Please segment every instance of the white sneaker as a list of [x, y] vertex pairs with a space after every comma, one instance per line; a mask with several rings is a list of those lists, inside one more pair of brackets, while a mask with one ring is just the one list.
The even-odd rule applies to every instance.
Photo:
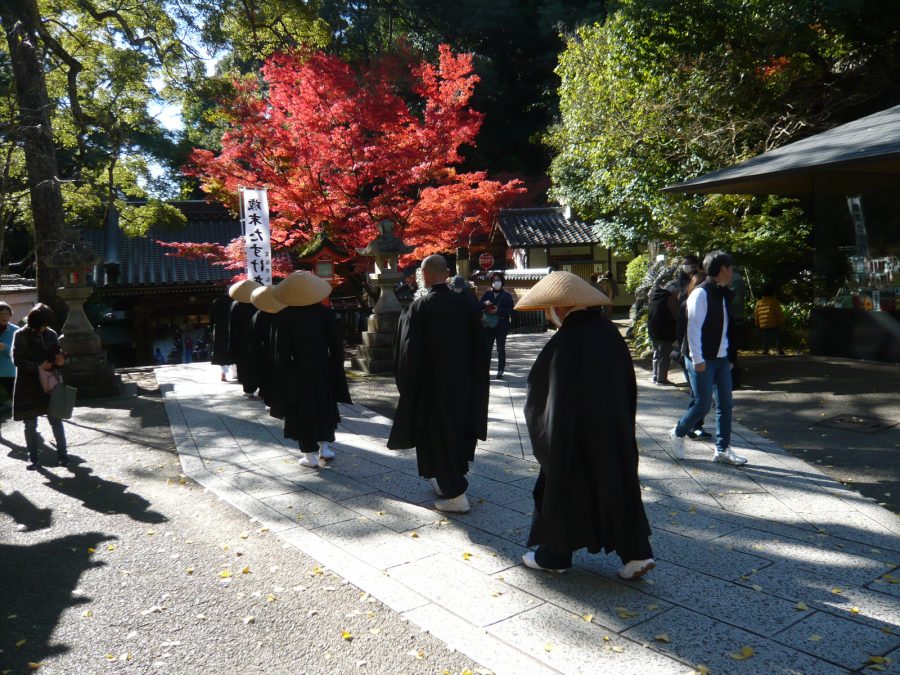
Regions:
[[539, 570], [561, 574], [567, 572], [568, 568], [557, 569], [545, 568], [538, 564], [536, 560], [534, 551], [528, 551], [521, 557], [525, 566], [532, 569]]
[[299, 460], [299, 464], [304, 467], [319, 468], [319, 460], [317, 452], [312, 452], [310, 453], [304, 453], [304, 456]]
[[668, 434], [671, 442], [672, 452], [675, 458], [679, 460], [685, 459], [686, 455], [684, 441], [684, 437], [680, 437], [676, 435], [676, 427], [673, 427]]
[[443, 512], [460, 513], [468, 513], [470, 510], [470, 504], [464, 492], [462, 495], [449, 499], [435, 499], [435, 509]]
[[335, 457], [335, 453], [330, 447], [328, 442], [323, 441], [319, 442], [319, 446], [318, 457], [323, 460], [330, 460]]
[[716, 450], [714, 456], [713, 461], [737, 466], [741, 466], [747, 463], [747, 458], [736, 455], [730, 447], [722, 451]]
[[655, 567], [655, 561], [651, 558], [643, 560], [634, 560], [630, 561], [618, 570], [618, 575], [622, 578], [628, 580], [632, 580], [640, 578]]
[[442, 497], [443, 495], [440, 488], [436, 478], [430, 478], [429, 481], [436, 497]]

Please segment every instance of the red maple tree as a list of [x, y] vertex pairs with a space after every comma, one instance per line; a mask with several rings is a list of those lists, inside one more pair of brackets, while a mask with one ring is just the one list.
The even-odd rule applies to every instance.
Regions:
[[[463, 227], [475, 222], [488, 226], [498, 209], [523, 191], [520, 181], [490, 181], [484, 172], [458, 173], [462, 146], [473, 145], [484, 116], [468, 107], [478, 76], [473, 72], [471, 55], [454, 53], [446, 45], [440, 47], [437, 64], [422, 62], [409, 68], [394, 58], [381, 60], [359, 71], [337, 57], [320, 52], [281, 53], [271, 56], [262, 68], [263, 83], [248, 80], [236, 83], [237, 97], [223, 104], [231, 120], [219, 153], [195, 149], [184, 172], [198, 178], [206, 193], [236, 210], [239, 187], [263, 187], [269, 190], [273, 251], [299, 250], [321, 232], [347, 250], [363, 247], [377, 235], [376, 224], [386, 218], [395, 223], [395, 231], [415, 248], [413, 258], [453, 248]], [[240, 247], [232, 246], [217, 249], [229, 267], [240, 268]], [[210, 255], [209, 244], [173, 246], [180, 255]]]

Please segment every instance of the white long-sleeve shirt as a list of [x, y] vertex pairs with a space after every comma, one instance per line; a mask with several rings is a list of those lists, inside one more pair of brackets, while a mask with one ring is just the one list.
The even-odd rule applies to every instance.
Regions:
[[[707, 315], [707, 294], [703, 288], [697, 287], [691, 293], [687, 301], [687, 336], [691, 360], [696, 365], [704, 362], [702, 351], [702, 327]], [[716, 358], [726, 357], [728, 352], [727, 319], [728, 315], [724, 297], [723, 301], [723, 311], [722, 336]]]

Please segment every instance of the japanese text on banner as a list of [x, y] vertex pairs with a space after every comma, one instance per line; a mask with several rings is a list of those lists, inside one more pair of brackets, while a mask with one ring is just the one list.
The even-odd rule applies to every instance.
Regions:
[[272, 286], [272, 269], [271, 246], [267, 190], [241, 189], [241, 208], [242, 222], [247, 260], [247, 277], [263, 285]]

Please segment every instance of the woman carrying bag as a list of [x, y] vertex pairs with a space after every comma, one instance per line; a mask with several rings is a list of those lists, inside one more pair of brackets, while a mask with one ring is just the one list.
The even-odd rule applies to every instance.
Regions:
[[54, 435], [59, 463], [64, 466], [68, 465], [67, 444], [64, 427], [61, 418], [48, 415], [51, 393], [45, 390], [45, 386], [51, 389], [62, 386], [55, 369], [61, 367], [65, 361], [61, 353], [57, 333], [48, 327], [53, 319], [52, 310], [44, 304], [38, 304], [30, 310], [26, 318], [26, 325], [15, 332], [13, 339], [12, 359], [17, 369], [13, 395], [13, 419], [24, 421], [26, 442], [30, 463], [26, 468], [33, 471], [39, 468], [39, 439], [37, 429], [37, 417], [46, 415]]

